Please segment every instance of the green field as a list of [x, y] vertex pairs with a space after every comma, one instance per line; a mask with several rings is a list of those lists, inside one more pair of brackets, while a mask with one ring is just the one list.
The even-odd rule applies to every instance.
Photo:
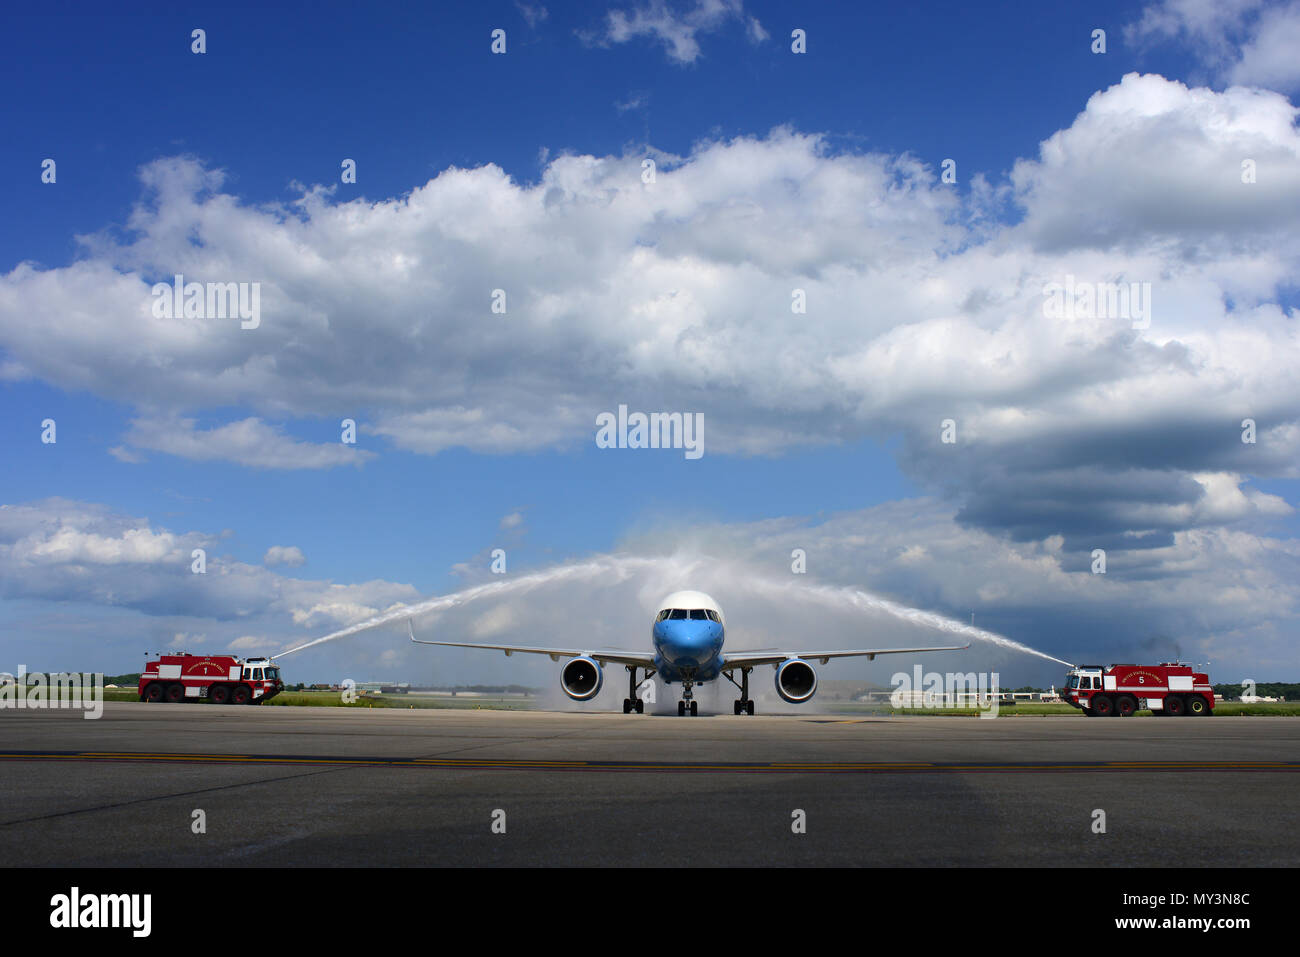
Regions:
[[[1214, 715], [1219, 717], [1240, 716], [1300, 716], [1300, 702], [1267, 702], [1251, 704], [1244, 704], [1237, 702], [1219, 702], [1214, 709]], [[941, 709], [894, 709], [889, 707], [854, 703], [840, 706], [845, 713], [866, 713], [908, 715], [949, 716], [977, 716], [982, 712], [971, 708]], [[998, 717], [1008, 717], [1078, 716], [1083, 713], [1067, 704], [1030, 702], [1000, 707]], [[1136, 713], [1135, 717], [1152, 717], [1152, 712], [1144, 710]]]
[[374, 694], [358, 693], [356, 701], [346, 704], [341, 701], [341, 692], [321, 691], [284, 691], [268, 702], [266, 706], [284, 706], [421, 709], [447, 709], [532, 710], [534, 698], [529, 697], [482, 694], [476, 695]]
[[[356, 701], [345, 704], [340, 692], [322, 691], [286, 691], [267, 702], [266, 706], [381, 708], [418, 709], [449, 709], [532, 710], [534, 699], [530, 697], [495, 695], [476, 695], [437, 696], [414, 694], [397, 694], [383, 695], [358, 692]], [[104, 690], [104, 701], [139, 701], [136, 689], [118, 688]]]
[[[282, 692], [265, 706], [437, 709], [534, 710], [536, 698], [485, 694], [480, 696], [460, 695], [455, 696], [412, 694], [377, 695], [360, 693], [355, 703], [343, 704], [340, 692], [320, 691]], [[853, 702], [836, 702], [827, 709], [818, 713], [901, 715], [917, 715], [947, 717], [974, 717], [981, 713], [975, 709], [893, 709], [888, 706]], [[1244, 704], [1236, 702], [1219, 702], [1214, 711], [1215, 716], [1300, 716], [1300, 702], [1287, 702]], [[1065, 704], [1029, 702], [999, 708], [999, 717], [1032, 717], [1081, 715], [1079, 711]], [[138, 701], [135, 689], [105, 689], [105, 701]], [[1150, 717], [1152, 712], [1140, 710], [1136, 717]]]

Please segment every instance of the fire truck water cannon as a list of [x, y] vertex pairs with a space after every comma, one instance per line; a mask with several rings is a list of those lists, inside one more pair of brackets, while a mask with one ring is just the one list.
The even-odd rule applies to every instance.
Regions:
[[235, 656], [221, 655], [198, 656], [183, 652], [175, 654], [160, 654], [156, 660], [148, 660], [139, 682], [139, 699], [146, 702], [176, 702], [206, 698], [215, 704], [260, 704], [279, 694], [284, 688], [279, 669], [268, 657], [253, 657], [243, 660]]
[[1199, 716], [1213, 714], [1214, 696], [1207, 673], [1194, 672], [1190, 665], [1169, 662], [1156, 665], [1114, 664], [1109, 666], [1081, 665], [1068, 672], [1066, 685], [1062, 693], [1063, 700], [1088, 716], [1130, 716], [1140, 710], [1149, 709], [1154, 716]]

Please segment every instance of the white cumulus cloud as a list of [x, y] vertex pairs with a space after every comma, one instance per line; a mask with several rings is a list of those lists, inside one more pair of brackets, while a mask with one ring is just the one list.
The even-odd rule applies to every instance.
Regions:
[[266, 552], [263, 559], [263, 564], [269, 567], [279, 566], [300, 567], [306, 563], [306, 557], [298, 546], [272, 546]]

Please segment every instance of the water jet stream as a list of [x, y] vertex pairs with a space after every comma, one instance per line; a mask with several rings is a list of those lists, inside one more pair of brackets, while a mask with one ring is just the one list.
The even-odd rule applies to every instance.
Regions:
[[[560, 582], [605, 577], [604, 584], [624, 582], [636, 571], [670, 568], [677, 582], [689, 581], [695, 569], [702, 565], [716, 571], [721, 565], [701, 558], [686, 559], [681, 556], [642, 557], [614, 555], [556, 567], [506, 580], [489, 582], [414, 604], [396, 606], [379, 615], [274, 655], [278, 658], [383, 625], [459, 605], [478, 599], [527, 591]], [[1071, 667], [1071, 663], [1047, 654], [1002, 635], [969, 625], [934, 612], [910, 607], [851, 587], [811, 584], [756, 575], [746, 568], [737, 583], [738, 588], [782, 593], [789, 599], [883, 612], [896, 619], [1028, 654]]]

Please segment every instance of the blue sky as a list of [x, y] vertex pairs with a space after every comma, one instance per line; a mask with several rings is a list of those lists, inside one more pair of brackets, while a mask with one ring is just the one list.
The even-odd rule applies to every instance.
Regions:
[[[805, 10], [779, 4], [746, 6], [774, 37], [757, 47], [729, 28], [702, 35], [699, 59], [677, 64], [654, 41], [591, 48], [576, 35], [601, 29], [603, 9], [594, 5], [552, 6], [534, 29], [513, 3], [436, 4], [422, 10], [379, 3], [359, 16], [352, 4], [139, 5], [134, 13], [92, 16], [75, 5], [53, 5], [74, 15], [12, 14], [2, 44], [5, 87], [14, 91], [5, 114], [7, 149], [0, 159], [10, 216], [43, 224], [35, 234], [7, 233], [0, 248], [7, 266], [29, 258], [56, 266], [77, 254], [73, 236], [121, 224], [137, 196], [130, 186], [140, 166], [160, 156], [189, 152], [233, 173], [240, 196], [256, 202], [283, 200], [290, 182], [327, 183], [337, 179], [335, 156], [353, 156], [364, 169], [356, 193], [373, 199], [401, 195], [447, 167], [496, 163], [521, 182], [537, 180], [541, 149], [606, 155], [636, 144], [684, 154], [698, 139], [760, 133], [782, 124], [839, 137], [847, 146], [913, 154], [932, 164], [956, 154], [966, 169], [998, 176], [1081, 109], [1088, 96], [1134, 70], [1186, 75], [1191, 63], [1177, 48], [1125, 49], [1117, 29], [1133, 19], [1130, 4], [1025, 4], [1003, 4], [995, 15], [972, 4], [942, 3], [889, 9], [832, 3]], [[57, 205], [28, 173], [33, 154], [67, 156]], [[798, 24], [810, 34], [812, 54], [797, 59], [774, 36]], [[1074, 39], [1108, 25], [1116, 48], [1100, 57]], [[190, 54], [189, 31], [203, 23], [211, 41], [204, 58]], [[508, 29], [508, 55], [486, 54], [494, 27]]]
[[[1208, 19], [1195, 3], [862, 6], [710, 2], [539, 4], [154, 6], [106, 16], [69, 5], [5, 16], [0, 63], [7, 99], [0, 169], [0, 382], [5, 450], [0, 663], [131, 671], [146, 645], [276, 650], [409, 601], [484, 579], [491, 548], [506, 547], [512, 572], [618, 551], [698, 550], [721, 562], [778, 573], [801, 534], [822, 549], [812, 577], [967, 619], [1063, 657], [1178, 653], [1271, 678], [1295, 678], [1297, 593], [1275, 588], [1297, 565], [1297, 401], [1285, 384], [1295, 349], [1297, 142], [1292, 102], [1298, 80], [1273, 49], [1300, 21], [1296, 4], [1229, 3]], [[1138, 336], [1113, 325], [1045, 330], [1036, 315], [1038, 285], [1064, 275], [1153, 282], [1164, 311]], [[182, 331], [140, 321], [152, 282], [181, 271], [198, 280], [262, 282], [264, 326], [254, 331], [202, 320]], [[624, 403], [646, 410], [703, 412], [708, 453], [596, 449], [591, 415]], [[573, 585], [491, 619], [447, 622], [468, 632], [559, 642], [585, 592]], [[356, 647], [294, 661], [305, 679], [399, 675], [423, 667], [385, 632]], [[246, 586], [213, 603], [176, 575], [196, 542]], [[640, 643], [645, 609], [614, 606], [605, 625], [613, 644]], [[974, 442], [955, 459], [933, 441], [948, 414]], [[1016, 679], [1046, 683], [1059, 667], [988, 658]], [[450, 678], [511, 677], [509, 668], [455, 658]], [[1244, 194], [1235, 171], [1243, 155], [1259, 158], [1261, 182]], [[1104, 595], [1087, 566], [1098, 542], [1110, 551]], [[810, 315], [789, 319], [792, 288], [810, 289]], [[509, 319], [487, 311], [489, 289], [509, 290]], [[1259, 418], [1258, 446], [1237, 440], [1243, 416]], [[343, 417], [360, 423], [357, 447], [338, 445]], [[825, 632], [852, 641], [861, 625], [835, 618]], [[645, 156], [660, 164], [653, 191], [637, 181]], [[299, 550], [303, 563], [267, 562], [274, 546]], [[357, 184], [338, 182], [343, 158], [357, 161]], [[944, 159], [957, 159], [957, 184], [938, 182]], [[43, 419], [57, 421], [58, 443], [38, 442]], [[807, 30], [808, 53], [790, 52], [793, 28]], [[489, 53], [494, 28], [506, 30], [507, 54]], [[206, 30], [207, 53], [190, 52], [193, 28]], [[40, 181], [44, 158], [57, 160], [57, 183]], [[1107, 53], [1089, 50], [1096, 27], [1107, 30]]]

